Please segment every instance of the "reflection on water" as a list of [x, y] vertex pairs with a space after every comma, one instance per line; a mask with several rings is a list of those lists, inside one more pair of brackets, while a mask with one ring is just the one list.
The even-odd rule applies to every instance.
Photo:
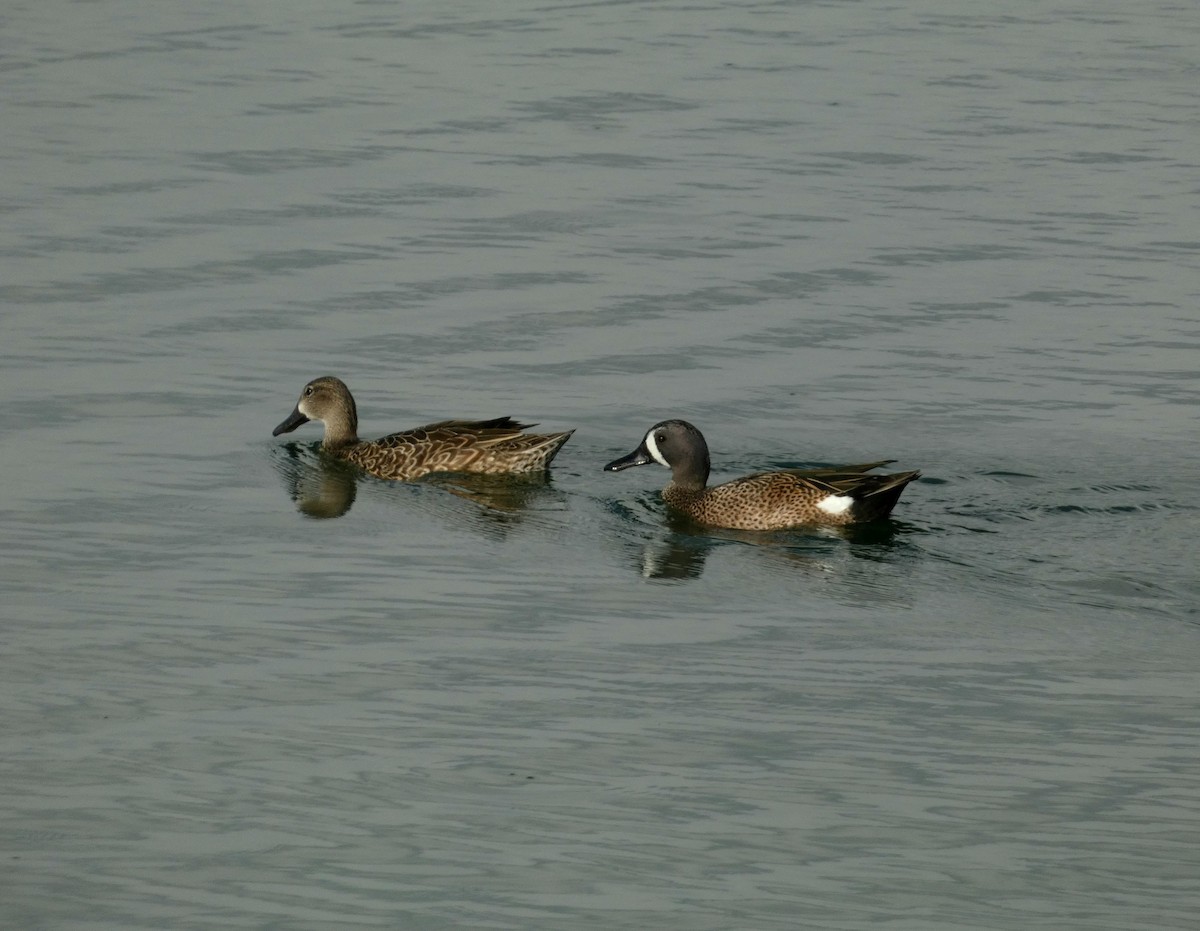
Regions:
[[481, 506], [482, 513], [501, 523], [520, 518], [522, 514], [550, 488], [550, 477], [547, 471], [527, 473], [507, 474], [440, 474], [430, 476], [423, 482], [435, 485], [462, 499], [471, 501]]
[[701, 539], [672, 533], [665, 536], [647, 541], [641, 549], [638, 568], [644, 578], [666, 580], [682, 580], [699, 578], [712, 545]]
[[313, 456], [310, 447], [294, 442], [272, 448], [273, 463], [283, 479], [286, 490], [299, 511], [307, 516], [320, 519], [340, 517], [349, 511], [356, 498], [358, 473], [352, 467], [331, 457]]
[[[287, 443], [272, 448], [273, 465], [282, 478], [286, 490], [300, 512], [309, 517], [324, 519], [341, 517], [347, 513], [357, 499], [359, 482], [386, 489], [392, 487], [394, 483], [368, 475], [355, 466], [321, 452], [316, 444]], [[458, 499], [469, 501], [479, 506], [473, 517], [487, 526], [505, 526], [521, 520], [525, 511], [550, 490], [549, 474], [544, 472], [506, 475], [481, 475], [450, 473], [433, 474], [418, 480], [418, 484], [436, 486]]]

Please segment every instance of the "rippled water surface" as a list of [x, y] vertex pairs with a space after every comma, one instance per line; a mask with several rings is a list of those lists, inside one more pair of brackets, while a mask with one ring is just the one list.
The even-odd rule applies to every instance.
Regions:
[[[0, 580], [3, 813], [0, 925], [13, 928], [1014, 929], [1192, 928], [1200, 908], [1200, 577], [1197, 572], [1200, 98], [1196, 92], [1200, 22], [1189, 4], [689, 3], [71, 3], [49, 0], [4, 11], [0, 353]], [[923, 471], [886, 526], [764, 535], [701, 530], [664, 511], [661, 468], [600, 472], [664, 416], [687, 417], [709, 436], [717, 479], [770, 467], [891, 459]], [[351, 384], [366, 436], [448, 417], [513, 416], [576, 432], [547, 479], [378, 481], [322, 460], [316, 426], [273, 440], [305, 380], [328, 372]]]

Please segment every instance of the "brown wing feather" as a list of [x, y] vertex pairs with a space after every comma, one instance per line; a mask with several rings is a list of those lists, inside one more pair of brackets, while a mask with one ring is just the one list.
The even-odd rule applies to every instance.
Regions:
[[386, 435], [373, 443], [383, 448], [394, 448], [432, 443], [455, 443], [466, 445], [485, 440], [497, 442], [521, 437], [523, 430], [531, 428], [537, 424], [523, 424], [507, 417], [483, 421], [448, 420]]
[[533, 471], [546, 468], [573, 431], [553, 434], [526, 434], [521, 431], [536, 425], [520, 423], [508, 417], [482, 421], [449, 420], [391, 434], [374, 441], [361, 443], [344, 451], [343, 456], [378, 477], [399, 480], [411, 480], [433, 472], [504, 473]]

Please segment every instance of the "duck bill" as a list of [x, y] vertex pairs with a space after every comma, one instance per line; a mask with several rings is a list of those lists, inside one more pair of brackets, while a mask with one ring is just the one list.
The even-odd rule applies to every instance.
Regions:
[[625, 456], [612, 461], [603, 467], [603, 471], [620, 471], [632, 467], [650, 464], [655, 462], [644, 442], [637, 449]]
[[300, 412], [298, 406], [290, 415], [273, 430], [272, 435], [276, 436], [294, 431], [297, 428], [305, 423], [309, 422], [309, 418]]

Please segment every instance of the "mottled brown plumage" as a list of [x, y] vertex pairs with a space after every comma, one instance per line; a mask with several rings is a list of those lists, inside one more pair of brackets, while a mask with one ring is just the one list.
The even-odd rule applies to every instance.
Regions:
[[655, 462], [672, 469], [672, 477], [661, 496], [670, 505], [702, 524], [732, 529], [771, 530], [810, 525], [843, 525], [887, 518], [906, 485], [921, 474], [917, 471], [878, 475], [865, 473], [887, 464], [892, 460], [812, 470], [786, 470], [756, 473], [713, 487], [706, 487], [710, 471], [708, 446], [699, 430], [685, 420], [667, 420], [654, 425], [635, 451], [606, 465], [605, 470], [614, 471]]
[[293, 430], [312, 419], [323, 422], [325, 431], [321, 449], [380, 478], [407, 481], [435, 472], [455, 472], [489, 474], [530, 472], [544, 470], [574, 431], [549, 434], [529, 434], [522, 432], [530, 427], [505, 417], [482, 421], [444, 421], [366, 441], [358, 439], [356, 405], [347, 385], [333, 376], [324, 376], [307, 383], [292, 414], [272, 432], [276, 436]]

